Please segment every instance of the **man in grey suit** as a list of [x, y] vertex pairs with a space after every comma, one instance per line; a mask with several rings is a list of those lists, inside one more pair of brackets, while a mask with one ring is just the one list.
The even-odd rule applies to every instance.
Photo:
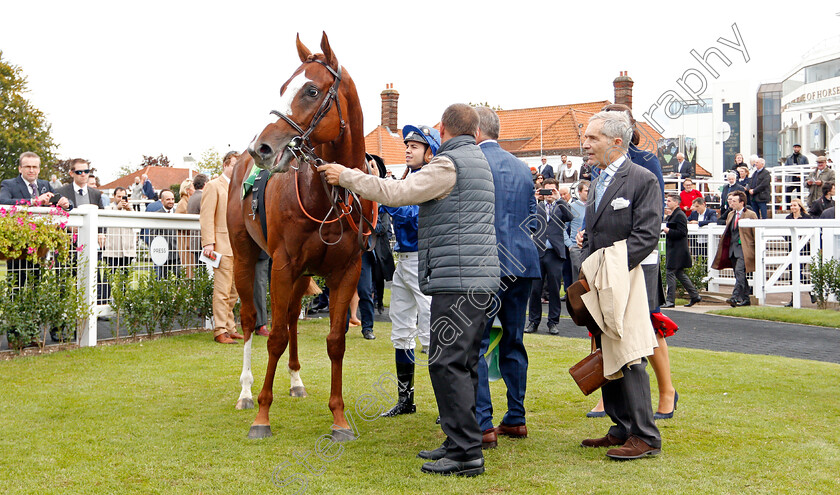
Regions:
[[101, 203], [101, 194], [98, 190], [88, 187], [88, 178], [91, 172], [89, 162], [80, 158], [72, 160], [70, 165], [73, 182], [65, 185], [58, 189], [58, 193], [62, 196], [68, 199], [74, 208], [81, 205], [90, 204], [96, 205], [100, 209], [104, 208]]
[[[627, 112], [599, 112], [591, 117], [585, 135], [584, 149], [603, 171], [591, 185], [585, 215], [585, 230], [578, 234], [578, 242], [582, 250], [584, 259], [599, 249], [611, 246], [619, 240], [627, 240], [628, 268], [632, 270], [655, 249], [658, 243], [661, 223], [661, 194], [658, 181], [654, 174], [630, 161], [627, 152], [633, 131]], [[607, 456], [616, 459], [634, 459], [660, 453], [661, 437], [654, 423], [646, 358], [626, 363], [621, 369], [623, 377], [609, 382], [602, 388], [605, 410], [615, 424], [603, 438], [584, 440], [581, 445], [585, 447], [617, 447], [607, 451]], [[596, 343], [600, 348], [600, 338], [596, 336]]]

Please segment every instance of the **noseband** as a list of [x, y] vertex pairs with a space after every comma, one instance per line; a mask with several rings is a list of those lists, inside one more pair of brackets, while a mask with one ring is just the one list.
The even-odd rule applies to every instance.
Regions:
[[318, 63], [325, 67], [334, 77], [334, 81], [327, 94], [322, 101], [320, 106], [314, 115], [306, 131], [289, 117], [276, 110], [271, 110], [271, 114], [275, 115], [283, 120], [300, 134], [296, 137], [292, 138], [287, 146], [297, 159], [305, 158], [309, 161], [319, 164], [325, 163], [315, 153], [310, 137], [312, 133], [330, 110], [334, 100], [337, 109], [340, 125], [340, 131], [338, 137], [333, 141], [337, 141], [342, 137], [346, 125], [342, 115], [341, 105], [338, 96], [338, 90], [341, 80], [341, 65], [336, 71], [326, 63], [318, 59], [314, 59], [304, 63]]

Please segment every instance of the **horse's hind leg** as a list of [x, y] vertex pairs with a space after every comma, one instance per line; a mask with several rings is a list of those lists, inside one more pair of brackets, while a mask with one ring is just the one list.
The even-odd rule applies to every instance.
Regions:
[[293, 397], [307, 397], [307, 393], [300, 377], [300, 364], [298, 358], [297, 333], [298, 320], [301, 308], [301, 300], [310, 283], [311, 277], [303, 277], [298, 279], [295, 283], [290, 301], [288, 313], [289, 329], [289, 356], [288, 369], [290, 376], [290, 388], [289, 395]]
[[288, 343], [289, 337], [289, 331], [288, 310], [294, 284], [297, 274], [293, 274], [287, 263], [275, 258], [271, 274], [271, 283], [270, 290], [272, 309], [272, 329], [269, 335], [267, 344], [268, 352], [268, 361], [266, 373], [262, 389], [258, 397], [259, 410], [249, 432], [248, 438], [264, 438], [272, 435], [270, 425], [269, 412], [273, 399], [273, 385], [277, 365]]

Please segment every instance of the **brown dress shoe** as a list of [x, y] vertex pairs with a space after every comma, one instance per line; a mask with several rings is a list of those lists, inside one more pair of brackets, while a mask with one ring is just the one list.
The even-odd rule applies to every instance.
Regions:
[[497, 435], [504, 435], [513, 438], [526, 438], [528, 434], [526, 425], [519, 425], [513, 426], [507, 425], [500, 423], [498, 427], [494, 428]]
[[241, 334], [235, 331], [231, 332], [228, 332], [229, 337], [233, 339], [240, 339], [240, 340], [244, 339], [244, 336]]
[[266, 325], [262, 325], [262, 326], [255, 330], [254, 332], [255, 334], [260, 336], [267, 337], [269, 336], [269, 331], [267, 330]]
[[225, 344], [235, 344], [236, 342], [232, 339], [230, 338], [229, 334], [226, 332], [222, 334], [220, 334], [213, 339], [218, 343]]
[[484, 431], [482, 435], [482, 448], [483, 450], [495, 448], [497, 447], [497, 436], [496, 431], [493, 427]]
[[581, 442], [581, 446], [586, 447], [608, 447], [619, 446], [624, 444], [626, 442], [610, 434], [608, 434], [602, 438], [592, 439], [586, 439]]
[[653, 456], [658, 455], [662, 449], [653, 447], [647, 444], [639, 438], [635, 436], [630, 436], [622, 447], [611, 449], [607, 451], [606, 455], [612, 459], [621, 460], [627, 460], [636, 459], [647, 456]]

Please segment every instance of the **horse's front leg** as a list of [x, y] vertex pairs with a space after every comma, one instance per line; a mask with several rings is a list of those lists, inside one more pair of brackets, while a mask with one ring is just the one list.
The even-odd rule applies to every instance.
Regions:
[[244, 337], [243, 363], [240, 378], [241, 391], [235, 406], [236, 410], [253, 409], [254, 403], [251, 389], [254, 379], [251, 369], [252, 337], [256, 319], [256, 310], [253, 297], [253, 282], [255, 275], [255, 265], [261, 250], [252, 242], [236, 245], [236, 256], [234, 260], [235, 285], [241, 301], [241, 320]]
[[268, 363], [264, 383], [258, 398], [259, 410], [249, 432], [248, 438], [262, 438], [271, 436], [269, 412], [273, 399], [273, 384], [278, 362], [286, 348], [289, 339], [288, 324], [288, 310], [293, 288], [293, 284], [297, 276], [287, 264], [276, 259], [272, 270], [271, 278], [272, 330], [269, 335], [267, 344], [268, 352]]
[[289, 354], [288, 369], [290, 377], [290, 388], [289, 395], [292, 397], [307, 397], [307, 393], [304, 385], [300, 377], [300, 371], [301, 367], [298, 357], [297, 334], [298, 319], [300, 314], [302, 296], [308, 288], [311, 278], [309, 277], [304, 277], [296, 280], [291, 297], [288, 311], [289, 333]]
[[344, 403], [342, 393], [342, 374], [343, 358], [345, 351], [345, 335], [347, 327], [348, 309], [353, 295], [356, 291], [361, 267], [361, 258], [357, 257], [355, 261], [346, 269], [339, 272], [334, 272], [327, 278], [327, 284], [330, 289], [330, 331], [327, 338], [327, 348], [329, 357], [331, 361], [331, 389], [329, 405], [334, 417], [332, 429], [332, 436], [335, 441], [354, 440], [355, 436], [344, 414]]

